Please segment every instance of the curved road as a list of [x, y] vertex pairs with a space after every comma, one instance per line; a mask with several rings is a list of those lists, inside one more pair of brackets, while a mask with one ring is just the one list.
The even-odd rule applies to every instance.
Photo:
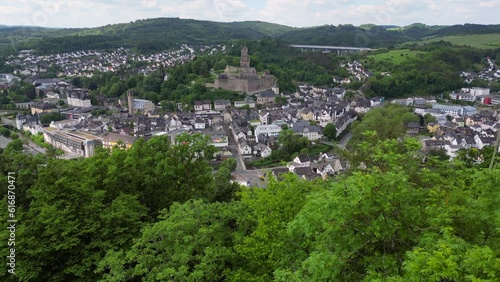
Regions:
[[[19, 134], [19, 136], [25, 143], [24, 147], [26, 151], [27, 152], [32, 154], [35, 155], [39, 153], [44, 154], [46, 154], [46, 149], [40, 146], [34, 142], [29, 138], [21, 134]], [[15, 127], [15, 120], [9, 119], [4, 116], [2, 116], [2, 123], [6, 125], [10, 125]]]

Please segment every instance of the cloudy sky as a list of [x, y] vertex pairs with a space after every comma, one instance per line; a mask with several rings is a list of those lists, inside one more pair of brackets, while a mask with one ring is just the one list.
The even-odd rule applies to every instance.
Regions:
[[229, 22], [233, 21], [258, 20], [283, 24], [296, 27], [313, 26], [328, 24], [351, 24], [358, 25], [368, 23], [383, 25], [391, 24], [398, 25], [406, 25], [417, 22], [435, 25], [444, 25], [470, 23], [491, 24], [500, 24], [500, 0], [480, 0], [476, 1], [464, 0], [17, 0], [13, 1], [0, 1], [0, 24], [9, 25], [22, 25], [56, 27], [94, 27], [108, 24], [129, 22], [138, 19], [162, 17], [177, 17]]

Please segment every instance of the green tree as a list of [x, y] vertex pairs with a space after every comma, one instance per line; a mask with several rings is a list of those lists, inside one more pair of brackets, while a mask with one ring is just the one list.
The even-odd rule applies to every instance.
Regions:
[[376, 108], [368, 112], [361, 121], [353, 124], [353, 137], [351, 142], [356, 142], [362, 139], [364, 131], [374, 131], [377, 137], [372, 140], [381, 140], [397, 138], [404, 136], [405, 132], [405, 123], [413, 121], [414, 122], [419, 122], [419, 117], [411, 112], [411, 108], [392, 104], [382, 107]]
[[82, 81], [80, 77], [74, 77], [71, 82], [72, 85], [78, 88], [81, 88], [83, 85]]
[[331, 141], [335, 140], [337, 132], [336, 131], [335, 125], [332, 123], [328, 123], [323, 129], [323, 135], [325, 136]]
[[228, 65], [227, 61], [224, 58], [222, 59], [216, 63], [214, 67], [216, 71], [217, 70], [221, 70], [225, 69], [226, 65]]
[[237, 242], [234, 250], [244, 258], [245, 263], [243, 267], [237, 271], [236, 277], [240, 279], [244, 278], [253, 281], [267, 281], [273, 278], [273, 273], [278, 267], [281, 261], [294, 257], [297, 253], [290, 253], [292, 246], [300, 245], [301, 241], [294, 241], [287, 233], [288, 225], [300, 211], [307, 202], [306, 198], [311, 192], [320, 190], [321, 186], [319, 182], [304, 181], [291, 174], [287, 174], [283, 181], [277, 181], [274, 177], [270, 177], [267, 189], [256, 188], [244, 189], [241, 193], [241, 203], [246, 209], [239, 223], [248, 234]]
[[218, 171], [214, 174], [214, 194], [212, 200], [216, 202], [229, 202], [236, 198], [236, 193], [240, 190], [240, 186], [238, 182], [231, 183], [231, 171], [226, 167], [220, 167]]
[[19, 276], [24, 280], [65, 281], [79, 279], [97, 279], [94, 269], [104, 254], [102, 250], [128, 247], [131, 243], [131, 239], [136, 236], [141, 226], [141, 218], [145, 216], [145, 209], [135, 198], [128, 195], [120, 196], [110, 202], [104, 201], [105, 191], [95, 184], [93, 179], [84, 177], [81, 173], [82, 167], [80, 162], [68, 163], [64, 161], [54, 159], [45, 167], [38, 170], [40, 174], [36, 184], [29, 192], [31, 204], [23, 219], [25, 223], [19, 230], [20, 245], [26, 246], [19, 254], [25, 259], [19, 262]]
[[433, 123], [437, 122], [436, 118], [431, 115], [427, 113], [427, 114], [424, 115], [424, 120], [425, 124], [430, 124], [428, 123], [435, 122]]
[[166, 101], [164, 100], [160, 102], [160, 105], [163, 111], [171, 112], [176, 110], [177, 109], [176, 104], [170, 101]]
[[7, 144], [6, 151], [22, 151], [23, 149], [23, 144], [22, 140], [18, 139], [17, 139]]
[[291, 154], [300, 152], [302, 149], [306, 148], [310, 145], [310, 141], [305, 137], [299, 136], [301, 135], [296, 135], [293, 130], [290, 129], [286, 130], [281, 130], [278, 136], [278, 141], [280, 148], [280, 150], [282, 150]]
[[[413, 155], [418, 149], [413, 142], [405, 143], [406, 151], [399, 151], [396, 140], [386, 140], [371, 146], [371, 153], [366, 157], [378, 160], [375, 164], [353, 174], [339, 182], [331, 182], [331, 188], [311, 195], [303, 208], [289, 225], [288, 229], [296, 250], [289, 249], [289, 260], [278, 273], [278, 281], [289, 279], [293, 281], [354, 281], [384, 279], [384, 277], [395, 276], [402, 271], [402, 260], [408, 250], [416, 244], [419, 231], [418, 227], [424, 225], [425, 219], [421, 214], [419, 206], [425, 202], [426, 189], [416, 186], [408, 175], [419, 162]], [[427, 179], [424, 185], [433, 185], [431, 180]]]
[[286, 104], [287, 102], [287, 98], [282, 96], [276, 96], [275, 99], [274, 103], [278, 106], [281, 106]]
[[4, 127], [0, 127], [0, 135], [1, 135], [8, 138], [12, 135], [11, 134], [10, 130]]
[[234, 172], [235, 171], [237, 167], [237, 163], [236, 159], [232, 158], [227, 158], [229, 159], [224, 160], [221, 165], [220, 167], [223, 168], [227, 168], [230, 172]]
[[158, 93], [160, 93], [161, 89], [161, 81], [153, 76], [149, 75], [150, 76], [145, 76], [143, 80], [143, 84], [142, 86], [145, 92], [146, 91], [152, 91]]
[[182, 281], [186, 280], [219, 281], [226, 279], [231, 276], [231, 269], [239, 261], [233, 250], [233, 238], [236, 225], [236, 217], [239, 213], [237, 205], [222, 203], [206, 204], [201, 201], [189, 201], [183, 204], [175, 203], [168, 212], [164, 210], [160, 217], [160, 221], [146, 228], [142, 235], [130, 249], [118, 251], [109, 251], [105, 259], [101, 262], [98, 270], [103, 274], [105, 279], [109, 281], [142, 280], [175, 280]]
[[40, 121], [44, 126], [48, 126], [52, 121], [57, 121], [64, 120], [66, 117], [62, 114], [57, 112], [53, 112], [51, 113], [47, 113], [40, 116]]

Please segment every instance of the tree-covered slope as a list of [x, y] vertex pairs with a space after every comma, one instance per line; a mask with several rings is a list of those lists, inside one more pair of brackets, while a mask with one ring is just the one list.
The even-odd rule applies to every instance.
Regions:
[[371, 47], [375, 48], [383, 46], [387, 46], [393, 44], [397, 44], [405, 41], [405, 37], [403, 33], [395, 31], [391, 31], [381, 27], [373, 26], [369, 28], [362, 28], [351, 25], [340, 25], [338, 26], [328, 25], [323, 26], [300, 29], [288, 32], [280, 37], [283, 39], [294, 44], [321, 45], [346, 46], [359, 47]]
[[[500, 274], [500, 173], [499, 168], [484, 169], [482, 164], [467, 163], [460, 159], [450, 162], [432, 158], [422, 162], [420, 141], [410, 138], [392, 139], [388, 136], [377, 138], [373, 132], [367, 132], [363, 141], [354, 145], [351, 157], [352, 170], [332, 181], [305, 181], [293, 175], [286, 175], [280, 180], [270, 177], [268, 188], [237, 188], [228, 181], [232, 165], [224, 165], [214, 174], [200, 152], [209, 153], [208, 140], [198, 135], [191, 136], [183, 135], [178, 145], [169, 144], [165, 137], [156, 137], [146, 142], [141, 139], [128, 151], [101, 152], [89, 159], [63, 160], [22, 154], [22, 140], [17, 140], [0, 152], [0, 182], [7, 184], [9, 172], [15, 172], [16, 238], [16, 277], [4, 270], [0, 275], [0, 281], [337, 281], [496, 281]], [[8, 185], [2, 185], [0, 191], [2, 195], [0, 220], [7, 221]], [[0, 230], [0, 239], [7, 243], [11, 235], [6, 227]], [[5, 243], [0, 250], [4, 258], [13, 252]], [[488, 162], [492, 155], [483, 155], [482, 159]]]
[[24, 27], [14, 27], [0, 31], [4, 38], [9, 38], [1, 41], [2, 45], [14, 43], [18, 49], [34, 49], [44, 53], [70, 51], [85, 49], [104, 48], [115, 48], [120, 47], [133, 48], [144, 52], [161, 50], [181, 44], [223, 44], [235, 39], [256, 39], [271, 36], [277, 36], [294, 29], [293, 28], [281, 25], [256, 21], [227, 23], [175, 18], [158, 18], [154, 19], [140, 20], [129, 23], [108, 25], [95, 28], [71, 29], [51, 29]]
[[296, 44], [333, 45], [377, 48], [391, 46], [432, 36], [442, 36], [458, 34], [479, 34], [500, 33], [500, 25], [476, 25], [472, 24], [449, 26], [430, 26], [422, 24], [414, 24], [409, 26], [396, 28], [389, 26], [364, 25], [359, 27], [351, 25], [327, 25], [314, 27], [298, 28], [258, 21], [231, 22], [227, 23], [189, 19], [169, 18], [156, 18], [135, 21], [128, 23], [116, 24], [93, 28], [84, 28], [54, 29], [35, 27], [6, 27], [0, 28], [0, 47], [5, 47], [14, 52], [19, 49], [35, 49], [42, 53], [71, 51], [84, 49], [125, 47], [132, 48], [145, 52], [157, 51], [182, 44], [220, 44], [229, 42], [236, 39], [259, 39], [265, 37], [278, 37], [290, 43]]
[[341, 25], [337, 26], [329, 25], [293, 30], [282, 35], [281, 38], [295, 44], [330, 45], [362, 47], [369, 47], [376, 48], [385, 47], [410, 41], [414, 41], [433, 36], [459, 35], [468, 34], [483, 34], [500, 33], [500, 25], [483, 25], [471, 24], [448, 26], [431, 26], [423, 24], [413, 24], [408, 26], [396, 28], [390, 28], [372, 25], [365, 25], [358, 27], [351, 25]]

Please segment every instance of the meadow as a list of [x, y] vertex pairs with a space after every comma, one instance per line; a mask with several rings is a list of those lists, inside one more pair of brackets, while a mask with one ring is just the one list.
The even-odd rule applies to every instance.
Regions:
[[497, 33], [493, 34], [486, 34], [464, 35], [454, 35], [439, 37], [428, 38], [419, 42], [427, 43], [441, 41], [441, 40], [449, 42], [456, 45], [463, 45], [478, 48], [485, 49], [489, 49], [500, 48], [500, 34]]
[[426, 52], [407, 49], [403, 49], [399, 50], [393, 50], [383, 53], [369, 55], [368, 58], [372, 58], [377, 62], [385, 61], [389, 61], [395, 65], [398, 65], [408, 61], [411, 60], [418, 58], [419, 56], [423, 56]]

